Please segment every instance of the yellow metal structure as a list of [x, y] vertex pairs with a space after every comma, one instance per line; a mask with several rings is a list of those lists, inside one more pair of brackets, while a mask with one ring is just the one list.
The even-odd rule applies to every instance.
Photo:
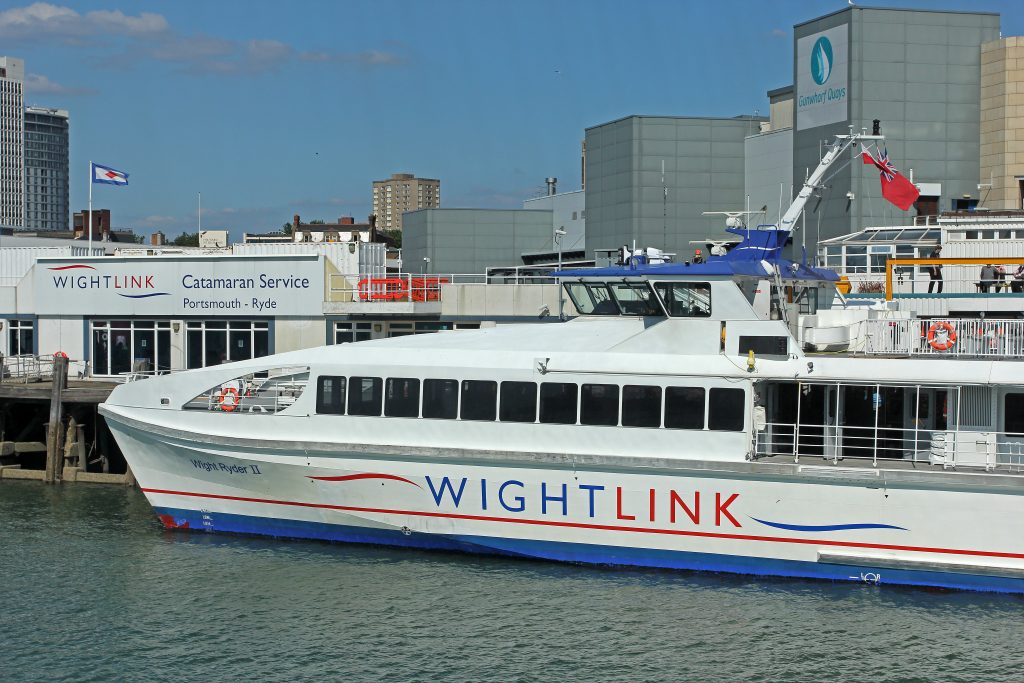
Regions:
[[887, 259], [886, 264], [885, 291], [885, 300], [890, 302], [893, 298], [893, 270], [894, 266], [909, 265], [985, 265], [989, 264], [1010, 265], [1019, 265], [1024, 264], [1024, 258], [962, 257], [964, 258], [907, 258]]

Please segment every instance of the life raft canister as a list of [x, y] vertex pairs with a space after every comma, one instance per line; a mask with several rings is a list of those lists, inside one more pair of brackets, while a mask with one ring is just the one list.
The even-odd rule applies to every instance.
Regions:
[[928, 343], [934, 350], [945, 351], [953, 347], [957, 341], [957, 334], [955, 329], [949, 322], [941, 321], [932, 324], [928, 330], [927, 339]]
[[221, 389], [217, 396], [217, 401], [219, 406], [222, 411], [229, 412], [235, 411], [240, 402], [239, 391], [233, 387], [227, 387]]

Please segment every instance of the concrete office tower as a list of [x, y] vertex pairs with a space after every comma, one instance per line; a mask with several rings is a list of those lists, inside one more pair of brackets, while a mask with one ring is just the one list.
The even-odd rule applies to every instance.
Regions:
[[[979, 199], [981, 45], [999, 38], [999, 15], [991, 13], [885, 9], [848, 7], [840, 11], [794, 26], [795, 125], [794, 130], [793, 179], [798, 184], [818, 165], [823, 141], [848, 131], [850, 125], [871, 130], [873, 119], [880, 119], [890, 158], [897, 168], [921, 187], [923, 205], [943, 210], [971, 208]], [[850, 165], [838, 169], [824, 187], [818, 213], [814, 213], [815, 202], [809, 203], [805, 219], [808, 246], [816, 239], [852, 233], [870, 225], [911, 224], [915, 211], [904, 212], [881, 199], [878, 172], [854, 159]]]
[[1024, 209], [1024, 37], [1011, 37], [982, 44], [981, 61], [981, 146], [980, 193], [981, 206], [994, 210]]
[[417, 178], [411, 174], [392, 174], [390, 180], [373, 181], [373, 213], [377, 218], [377, 229], [401, 231], [403, 226], [403, 213], [420, 209], [440, 207], [440, 181], [436, 179]]
[[25, 227], [24, 214], [24, 92], [24, 61], [18, 58], [0, 56], [0, 226], [20, 228]]
[[586, 223], [585, 250], [590, 257], [596, 249], [614, 249], [623, 245], [661, 248], [677, 254], [680, 261], [691, 258], [694, 247], [689, 241], [723, 236], [725, 219], [721, 216], [701, 216], [702, 211], [742, 210], [744, 206], [744, 138], [758, 132], [765, 118], [746, 116], [727, 118], [632, 116], [585, 129], [586, 187], [585, 191]]
[[29, 106], [25, 111], [25, 140], [24, 144], [25, 160], [25, 228], [37, 230], [68, 230], [69, 224], [69, 116], [66, 110]]

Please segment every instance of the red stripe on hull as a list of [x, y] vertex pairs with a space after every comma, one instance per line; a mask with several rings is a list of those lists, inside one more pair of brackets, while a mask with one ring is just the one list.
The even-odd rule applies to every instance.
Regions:
[[355, 512], [417, 516], [555, 527], [695, 537], [826, 546], [905, 551], [999, 558], [1024, 559], [1024, 553], [1013, 553], [960, 549], [925, 547], [828, 540], [759, 536], [755, 535], [650, 528], [531, 519], [521, 519], [439, 512], [374, 508], [278, 500], [144, 488], [143, 492], [150, 493], [311, 508]]

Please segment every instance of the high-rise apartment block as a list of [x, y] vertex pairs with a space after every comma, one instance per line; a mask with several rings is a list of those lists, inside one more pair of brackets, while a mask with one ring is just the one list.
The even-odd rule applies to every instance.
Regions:
[[24, 114], [24, 62], [17, 58], [0, 56], [0, 226], [20, 228], [25, 227], [24, 212]]
[[373, 181], [373, 213], [377, 216], [377, 229], [392, 230], [402, 230], [402, 213], [420, 209], [440, 207], [440, 181], [436, 179], [417, 178], [411, 174], [393, 174], [389, 180]]
[[24, 123], [25, 211], [24, 224], [26, 228], [36, 230], [67, 230], [69, 219], [69, 120], [67, 111], [40, 107], [29, 107], [25, 110]]

